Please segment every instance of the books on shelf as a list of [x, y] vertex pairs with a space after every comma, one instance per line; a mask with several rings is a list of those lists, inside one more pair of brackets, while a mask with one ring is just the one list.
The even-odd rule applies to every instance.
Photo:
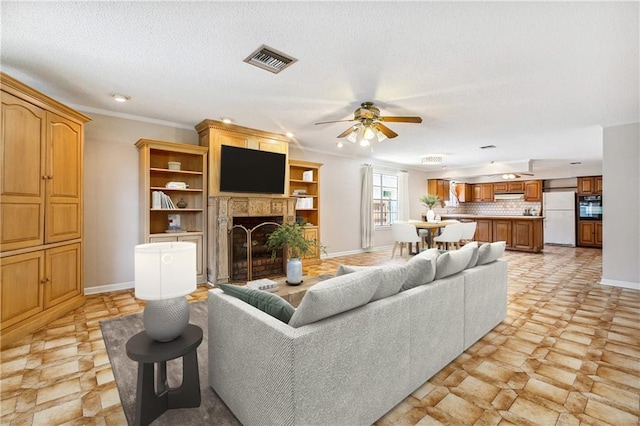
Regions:
[[296, 209], [313, 209], [313, 197], [301, 197], [296, 200]]
[[152, 196], [152, 209], [177, 209], [170, 197], [161, 191], [153, 191]]
[[293, 191], [293, 195], [296, 196], [300, 196], [308, 194], [306, 189], [296, 189], [294, 190]]
[[270, 292], [274, 292], [279, 290], [279, 287], [276, 281], [265, 278], [262, 279], [254, 280], [247, 282], [247, 287]]

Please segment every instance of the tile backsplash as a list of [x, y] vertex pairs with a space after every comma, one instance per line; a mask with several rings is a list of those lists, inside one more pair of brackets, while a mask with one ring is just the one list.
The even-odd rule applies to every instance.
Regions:
[[442, 208], [437, 206], [434, 208], [434, 212], [439, 215], [450, 214], [463, 214], [486, 215], [514, 215], [516, 216], [523, 215], [525, 209], [536, 209], [539, 216], [541, 213], [541, 202], [529, 202], [522, 200], [498, 200], [494, 202], [483, 202], [461, 203], [459, 207], [446, 207]]

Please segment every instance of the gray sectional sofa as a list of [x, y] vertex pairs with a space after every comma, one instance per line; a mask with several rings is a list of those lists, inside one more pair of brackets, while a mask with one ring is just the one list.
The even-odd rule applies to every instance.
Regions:
[[[414, 257], [406, 265], [383, 267], [341, 267], [336, 277], [318, 284], [309, 290], [288, 324], [219, 289], [210, 290], [208, 300], [209, 384], [244, 425], [367, 425], [376, 421], [507, 317], [507, 261], [498, 258], [504, 250], [503, 242], [441, 254], [431, 250]], [[355, 308], [344, 300], [357, 299]], [[339, 313], [331, 312], [331, 305], [337, 305]], [[373, 290], [362, 286], [365, 281]]]

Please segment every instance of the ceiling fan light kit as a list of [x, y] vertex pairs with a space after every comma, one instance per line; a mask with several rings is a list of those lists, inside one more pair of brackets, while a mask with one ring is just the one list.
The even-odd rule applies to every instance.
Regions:
[[317, 124], [325, 124], [339, 122], [349, 122], [354, 121], [359, 122], [337, 136], [337, 138], [342, 138], [346, 137], [351, 143], [358, 143], [362, 146], [369, 146], [371, 141], [376, 140], [380, 142], [386, 139], [392, 139], [399, 135], [381, 122], [392, 122], [421, 123], [422, 119], [418, 117], [380, 116], [380, 110], [371, 102], [363, 102], [360, 107], [354, 111], [354, 118], [351, 120], [338, 120], [314, 123]]

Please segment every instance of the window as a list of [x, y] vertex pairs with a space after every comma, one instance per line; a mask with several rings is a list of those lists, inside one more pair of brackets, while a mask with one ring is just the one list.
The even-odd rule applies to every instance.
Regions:
[[389, 226], [398, 219], [398, 179], [396, 174], [387, 174], [374, 171], [373, 178], [373, 216], [374, 226]]

